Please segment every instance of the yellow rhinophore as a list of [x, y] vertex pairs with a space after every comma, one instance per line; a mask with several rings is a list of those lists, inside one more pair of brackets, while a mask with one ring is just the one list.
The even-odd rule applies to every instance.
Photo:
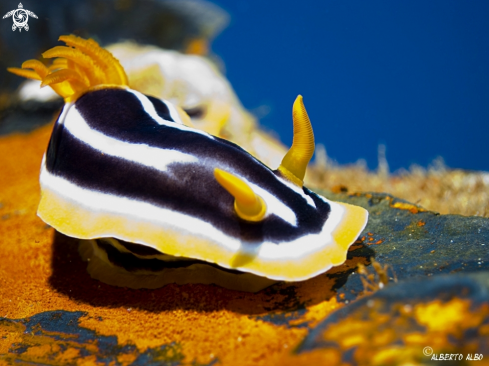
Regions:
[[244, 220], [255, 222], [261, 221], [264, 217], [266, 212], [266, 205], [262, 198], [254, 192], [248, 184], [238, 177], [232, 174], [218, 168], [215, 168], [214, 173], [216, 179], [235, 199], [234, 207], [238, 216]]
[[303, 99], [300, 94], [296, 99], [293, 105], [293, 126], [294, 130], [292, 146], [284, 157], [278, 170], [289, 180], [298, 186], [302, 187], [307, 166], [314, 153], [315, 148], [313, 130], [306, 110], [303, 103]]

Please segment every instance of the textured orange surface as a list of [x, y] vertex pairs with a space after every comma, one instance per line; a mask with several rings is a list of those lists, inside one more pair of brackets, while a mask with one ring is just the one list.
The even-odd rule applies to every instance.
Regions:
[[[293, 285], [283, 283], [255, 294], [228, 290], [214, 286], [198, 285], [171, 285], [155, 290], [132, 290], [106, 285], [90, 278], [86, 271], [86, 265], [78, 256], [76, 241], [56, 233], [36, 216], [39, 193], [38, 177], [41, 160], [51, 132], [50, 124], [27, 135], [14, 135], [0, 138], [0, 317], [15, 319], [29, 317], [41, 312], [55, 310], [84, 311], [88, 314], [81, 318], [79, 326], [91, 329], [101, 335], [116, 335], [119, 345], [133, 344], [140, 353], [148, 348], [176, 342], [184, 356], [183, 363], [197, 362], [206, 365], [216, 358], [224, 365], [271, 365], [287, 358], [291, 351], [305, 335], [308, 329], [339, 306], [332, 288], [335, 281], [324, 275]], [[25, 361], [38, 362], [48, 361], [43, 357], [57, 347], [41, 337], [32, 335], [35, 346], [19, 356]], [[12, 329], [0, 337], [0, 355], [7, 353], [12, 344], [30, 336], [22, 333], [22, 326], [18, 330]], [[79, 355], [77, 348], [72, 347], [56, 353], [56, 358], [49, 361], [61, 364], [68, 360], [76, 360]], [[277, 314], [288, 319], [289, 326], [265, 320], [261, 316]], [[332, 271], [344, 271], [357, 265], [353, 259]], [[135, 359], [128, 354], [118, 361], [128, 365]], [[306, 306], [306, 311], [295, 312], [300, 303]], [[83, 362], [96, 363], [86, 358]]]
[[[476, 354], [482, 355], [483, 359], [475, 364], [487, 366], [489, 361], [482, 351], [487, 343], [487, 321], [489, 314], [489, 304], [475, 306], [468, 300], [456, 298], [446, 302], [435, 300], [414, 305], [403, 305], [398, 301], [394, 311], [387, 313], [382, 309], [383, 299], [370, 300], [367, 307], [351, 313], [348, 317], [336, 322], [325, 328], [320, 336], [330, 345], [323, 348], [300, 354], [294, 357], [286, 357], [282, 365], [346, 365], [340, 361], [342, 352], [353, 350], [352, 358], [356, 365], [432, 365], [431, 359], [432, 355], [424, 355], [421, 350], [426, 346], [431, 346], [436, 356], [448, 354], [460, 356], [463, 361], [450, 363], [454, 365], [468, 365], [472, 362], [464, 362], [467, 358]], [[478, 335], [467, 342], [467, 332]]]

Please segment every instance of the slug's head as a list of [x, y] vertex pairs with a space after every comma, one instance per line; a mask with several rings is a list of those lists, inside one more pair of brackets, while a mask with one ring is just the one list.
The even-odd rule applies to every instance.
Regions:
[[20, 76], [41, 81], [41, 87], [49, 86], [67, 102], [72, 102], [88, 91], [102, 87], [128, 87], [128, 81], [125, 71], [117, 59], [109, 52], [101, 47], [92, 39], [86, 40], [73, 35], [60, 36], [59, 40], [65, 42], [67, 46], [57, 46], [43, 53], [43, 58], [55, 58], [49, 67], [34, 59], [26, 61], [22, 64], [22, 68], [8, 68], [8, 71]]
[[[294, 129], [293, 142], [291, 147], [284, 157], [279, 167], [275, 173], [298, 187], [302, 187], [307, 166], [314, 153], [315, 148], [313, 130], [307, 113], [303, 103], [303, 99], [300, 94], [296, 99], [293, 106], [293, 125]], [[216, 168], [214, 172], [215, 177], [219, 184], [224, 188], [235, 198], [234, 207], [237, 216], [246, 221], [257, 222], [261, 221], [265, 218], [267, 209], [265, 202], [248, 184], [238, 177], [226, 171]]]

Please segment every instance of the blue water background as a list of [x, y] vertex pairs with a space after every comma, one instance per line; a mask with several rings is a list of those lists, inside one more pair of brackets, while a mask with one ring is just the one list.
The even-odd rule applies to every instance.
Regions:
[[377, 168], [377, 148], [379, 144], [386, 144], [388, 162], [392, 171], [415, 163], [427, 167], [435, 157], [442, 156], [449, 167], [489, 171], [489, 1], [418, 0], [400, 1], [361, 0], [291, 1], [214, 0], [231, 14], [231, 24], [213, 42], [213, 51], [225, 61], [228, 77], [244, 105], [258, 115], [266, 128], [277, 132], [284, 143], [290, 144], [292, 137], [291, 106], [298, 93], [302, 94], [313, 125], [317, 142], [325, 145], [329, 156], [342, 164], [354, 162], [361, 158], [366, 159], [370, 169]]

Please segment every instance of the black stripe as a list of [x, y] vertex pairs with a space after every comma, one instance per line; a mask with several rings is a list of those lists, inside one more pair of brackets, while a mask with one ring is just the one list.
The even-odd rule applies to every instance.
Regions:
[[155, 109], [155, 110], [160, 117], [168, 121], [175, 122], [171, 116], [169, 109], [165, 103], [161, 100], [151, 96], [147, 96], [147, 97], [152, 103]]
[[143, 256], [148, 256], [157, 255], [161, 254], [161, 252], [151, 247], [146, 246], [121, 240], [122, 239], [117, 239], [118, 243], [124, 247], [129, 251], [135, 254]]
[[[59, 155], [58, 151], [62, 135], [63, 135], [64, 125], [57, 122], [54, 124], [53, 129], [48, 146], [46, 153], [46, 165], [50, 165], [52, 166], [55, 164], [57, 156]], [[58, 120], [62, 114], [66, 106], [65, 104], [61, 110], [58, 116]]]
[[165, 261], [157, 259], [141, 259], [130, 253], [121, 252], [106, 241], [102, 239], [96, 240], [96, 245], [106, 253], [108, 259], [112, 265], [122, 268], [129, 272], [135, 272], [139, 270], [144, 270], [154, 272], [160, 272], [166, 269], [186, 268], [195, 264], [200, 264], [217, 268], [222, 271], [239, 275], [244, 273], [242, 272], [225, 268], [212, 263], [194, 259], [186, 258], [176, 261]]

